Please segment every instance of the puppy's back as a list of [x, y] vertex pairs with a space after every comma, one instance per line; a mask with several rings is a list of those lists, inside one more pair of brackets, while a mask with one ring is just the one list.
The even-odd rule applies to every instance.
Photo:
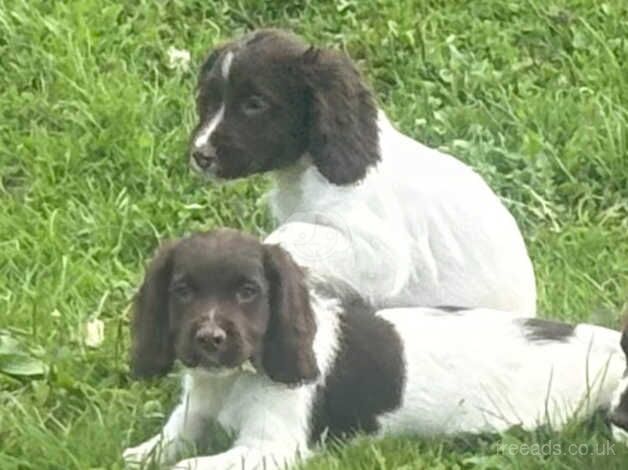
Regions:
[[513, 314], [486, 309], [457, 310], [453, 309], [409, 308], [382, 310], [377, 315], [391, 323], [402, 338], [406, 380], [401, 408], [382, 419], [382, 426], [394, 432], [412, 432], [421, 434], [501, 431], [517, 424], [530, 429], [546, 423], [560, 429], [570, 417], [584, 417], [601, 407], [608, 407], [613, 393], [625, 369], [625, 361], [620, 346], [620, 334], [609, 329], [583, 324], [575, 326], [540, 319], [520, 318]]

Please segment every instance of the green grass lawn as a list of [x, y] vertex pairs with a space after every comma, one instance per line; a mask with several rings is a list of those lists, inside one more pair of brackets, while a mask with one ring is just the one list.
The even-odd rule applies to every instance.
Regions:
[[[246, 0], [220, 1], [93, 1], [0, 0], [0, 371], [0, 397], [0, 470], [122, 468], [121, 450], [157, 431], [178, 393], [176, 376], [151, 385], [129, 381], [127, 359], [129, 302], [141, 278], [144, 264], [161, 239], [223, 224], [263, 234], [273, 226], [260, 197], [269, 183], [262, 177], [220, 187], [206, 185], [189, 174], [184, 155], [193, 119], [193, 92], [197, 67], [210, 45], [264, 24], [291, 28], [315, 43], [347, 48], [372, 83], [381, 104], [403, 131], [430, 145], [450, 151], [484, 175], [514, 213], [524, 232], [537, 272], [540, 315], [574, 321], [586, 320], [617, 327], [628, 300], [628, 3], [624, 0], [486, 0], [482, 1], [356, 0], [310, 2]], [[325, 450], [306, 469], [537, 468], [627, 468], [628, 452], [618, 445], [606, 449], [609, 435], [602, 422], [594, 420], [557, 433], [547, 429], [531, 434], [515, 431], [492, 437], [424, 440], [409, 437], [379, 442], [363, 439], [351, 445]], [[95, 349], [85, 345], [84, 325], [95, 317], [105, 322], [105, 342]], [[192, 52], [190, 69], [169, 69], [167, 51], [170, 46]]]

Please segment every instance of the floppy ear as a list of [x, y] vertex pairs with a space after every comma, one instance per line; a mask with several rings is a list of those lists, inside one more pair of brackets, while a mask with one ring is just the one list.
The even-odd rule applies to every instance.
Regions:
[[276, 245], [266, 245], [264, 257], [265, 270], [270, 287], [270, 302], [271, 314], [264, 344], [262, 363], [265, 371], [272, 380], [288, 384], [295, 384], [312, 381], [318, 377], [319, 372], [313, 348], [313, 342], [316, 330], [316, 325], [310, 305], [309, 295], [303, 272], [283, 249]]
[[148, 268], [144, 281], [135, 299], [134, 314], [132, 324], [132, 340], [131, 367], [133, 375], [138, 378], [147, 378], [166, 374], [172, 367], [174, 360], [174, 347], [170, 332], [168, 301], [168, 291], [172, 270], [172, 254], [175, 243], [168, 243], [161, 247]]
[[377, 108], [372, 95], [350, 58], [344, 54], [331, 50], [322, 50], [311, 47], [302, 55], [302, 66], [311, 101], [310, 106], [309, 152], [320, 173], [333, 183], [340, 185], [355, 183], [364, 177], [369, 167], [377, 163], [380, 159], [377, 119]]

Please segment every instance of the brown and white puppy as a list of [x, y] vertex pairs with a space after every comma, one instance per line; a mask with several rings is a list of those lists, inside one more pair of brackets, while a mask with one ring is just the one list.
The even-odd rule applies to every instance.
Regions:
[[[205, 437], [210, 419], [235, 433], [235, 441], [227, 452], [180, 461], [174, 468], [204, 470], [279, 469], [309, 455], [311, 449], [323, 436], [344, 437], [360, 432], [380, 435], [409, 433], [427, 436], [475, 432], [499, 432], [517, 424], [528, 430], [546, 423], [558, 428], [573, 417], [585, 417], [597, 409], [608, 407], [626, 366], [618, 332], [586, 324], [574, 326], [484, 309], [428, 308], [389, 309], [376, 312], [343, 284], [325, 285], [299, 268], [284, 250], [233, 230], [217, 230], [164, 245], [151, 264], [137, 299], [133, 328], [132, 370], [139, 378], [165, 374], [177, 359], [186, 366], [182, 399], [161, 431], [149, 440], [124, 452], [124, 459], [131, 464], [151, 460], [171, 464], [177, 461], [180, 449]], [[616, 408], [615, 423], [622, 417]]]
[[532, 266], [517, 224], [502, 203], [476, 172], [451, 156], [424, 146], [396, 130], [377, 106], [373, 95], [348, 55], [332, 49], [312, 47], [296, 36], [279, 30], [259, 30], [221, 45], [214, 49], [200, 69], [197, 92], [198, 124], [190, 136], [190, 166], [201, 174], [226, 180], [269, 171], [277, 184], [270, 196], [271, 209], [280, 226], [268, 240], [285, 248], [299, 264], [325, 278], [343, 280], [378, 307], [449, 304], [495, 308], [531, 316], [535, 314], [536, 291]]
[[322, 175], [335, 184], [352, 183], [364, 178], [369, 167], [380, 160], [377, 132], [377, 110], [371, 93], [348, 57], [335, 51], [309, 47], [295, 37], [277, 30], [263, 30], [215, 49], [202, 66], [199, 77], [197, 103], [199, 123], [193, 134], [190, 163], [196, 170], [222, 178], [230, 179], [283, 168], [297, 163], [307, 152]]
[[274, 381], [290, 383], [313, 380], [318, 373], [311, 348], [315, 330], [307, 289], [294, 284], [304, 282], [300, 270], [278, 246], [261, 246], [257, 239], [232, 230], [224, 230], [211, 235], [199, 235], [163, 246], [152, 264], [138, 296], [134, 321], [133, 374], [138, 377], [158, 376], [171, 369], [175, 358], [191, 369], [215, 370], [236, 368], [248, 361], [256, 368], [264, 371]]

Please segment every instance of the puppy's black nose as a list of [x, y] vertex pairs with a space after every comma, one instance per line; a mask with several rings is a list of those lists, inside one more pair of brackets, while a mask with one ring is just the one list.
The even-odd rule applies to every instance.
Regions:
[[192, 157], [196, 163], [201, 169], [205, 170], [210, 168], [212, 164], [216, 161], [216, 155], [214, 151], [192, 150]]
[[226, 332], [222, 328], [216, 327], [202, 327], [196, 332], [195, 339], [202, 347], [217, 350], [225, 343], [226, 337]]

